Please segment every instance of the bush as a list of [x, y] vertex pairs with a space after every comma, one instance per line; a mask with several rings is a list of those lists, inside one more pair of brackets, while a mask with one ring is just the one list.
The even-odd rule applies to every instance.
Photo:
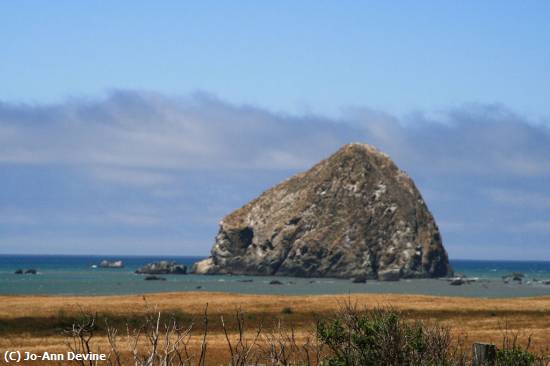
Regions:
[[284, 307], [281, 312], [283, 314], [291, 314], [293, 313], [292, 308], [288, 307]]
[[378, 309], [359, 311], [349, 304], [340, 313], [336, 319], [329, 321], [320, 321], [317, 328], [317, 335], [320, 341], [329, 347], [333, 355], [327, 358], [326, 364], [331, 366], [388, 365], [436, 365], [440, 366], [460, 364], [451, 350], [451, 336], [447, 329], [435, 326], [431, 327], [421, 322], [405, 322], [397, 311], [390, 309]]
[[527, 350], [521, 348], [517, 346], [506, 349], [501, 349], [497, 350], [497, 365], [502, 366], [529, 366], [536, 365], [536, 357], [531, 353]]
[[531, 337], [528, 338], [527, 346], [523, 347], [518, 343], [519, 334], [508, 330], [508, 325], [506, 324], [501, 348], [497, 350], [496, 358], [497, 358], [496, 366], [543, 366], [548, 364], [543, 355], [536, 355], [529, 350], [531, 343]]

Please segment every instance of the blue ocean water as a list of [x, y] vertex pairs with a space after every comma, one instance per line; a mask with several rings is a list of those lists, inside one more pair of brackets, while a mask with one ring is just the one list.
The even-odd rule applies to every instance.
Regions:
[[455, 272], [464, 274], [468, 277], [477, 277], [491, 279], [499, 279], [508, 274], [515, 272], [519, 272], [525, 274], [528, 279], [550, 279], [550, 261], [506, 261], [484, 260], [450, 260], [451, 264]]
[[[404, 280], [397, 282], [386, 282], [370, 281], [366, 284], [353, 284], [348, 280], [328, 279], [276, 278], [284, 282], [283, 286], [268, 285], [273, 277], [234, 276], [168, 275], [165, 281], [144, 281], [143, 276], [134, 274], [134, 270], [145, 264], [163, 259], [174, 260], [179, 263], [190, 265], [203, 258], [198, 257], [92, 256], [27, 255], [0, 255], [0, 294], [97, 295], [138, 294], [143, 293], [177, 291], [217, 291], [243, 293], [288, 294], [313, 294], [362, 292], [407, 293], [460, 296], [502, 297], [550, 295], [550, 286], [534, 282], [533, 279], [550, 280], [550, 261], [499, 261], [477, 260], [450, 260], [455, 272], [482, 279], [479, 283], [465, 286], [449, 286], [446, 281], [437, 279], [417, 280]], [[523, 284], [504, 284], [500, 277], [512, 272], [522, 272], [527, 277]], [[93, 264], [98, 264], [102, 259], [115, 260], [123, 260], [125, 267], [121, 269], [92, 268]], [[38, 271], [38, 275], [15, 275], [14, 270], [34, 268]]]

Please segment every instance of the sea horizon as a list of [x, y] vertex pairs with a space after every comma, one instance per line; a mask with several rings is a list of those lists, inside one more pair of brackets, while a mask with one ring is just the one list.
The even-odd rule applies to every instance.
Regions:
[[[28, 256], [43, 256], [66, 257], [99, 257], [107, 259], [110, 258], [123, 257], [134, 258], [132, 257], [141, 258], [199, 258], [203, 259], [208, 257], [210, 254], [199, 255], [165, 254], [91, 254], [53, 253], [0, 253], [0, 256], [19, 256], [23, 257]], [[458, 261], [486, 261], [509, 262], [546, 262], [550, 263], [550, 259], [511, 259], [489, 258], [453, 258], [449, 257], [449, 262]]]

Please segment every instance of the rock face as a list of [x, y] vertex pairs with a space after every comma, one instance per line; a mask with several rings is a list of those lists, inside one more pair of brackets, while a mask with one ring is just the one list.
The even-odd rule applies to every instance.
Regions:
[[149, 274], [153, 275], [160, 274], [187, 274], [187, 268], [185, 265], [179, 264], [173, 261], [163, 261], [165, 260], [157, 262], [148, 264], [136, 270], [135, 273], [140, 274]]
[[392, 162], [388, 156], [367, 144], [350, 144], [344, 146], [329, 158], [320, 162], [309, 170], [284, 181], [223, 219], [210, 257], [195, 264], [194, 273], [210, 274], [286, 275], [290, 276], [351, 278], [361, 276], [376, 279], [394, 280], [399, 278], [442, 277], [452, 272], [436, 223], [412, 180]]

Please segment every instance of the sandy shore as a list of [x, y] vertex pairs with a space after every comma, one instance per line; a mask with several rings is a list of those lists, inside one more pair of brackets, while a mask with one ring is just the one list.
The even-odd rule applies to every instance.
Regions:
[[[254, 295], [219, 293], [188, 292], [184, 293], [166, 293], [126, 296], [99, 296], [89, 297], [67, 296], [0, 296], [0, 334], [0, 346], [2, 350], [15, 347], [36, 350], [58, 350], [64, 348], [64, 339], [54, 325], [49, 331], [48, 324], [54, 324], [60, 317], [69, 318], [84, 311], [95, 312], [107, 318], [138, 316], [143, 314], [153, 307], [163, 312], [183, 314], [191, 319], [200, 319], [207, 302], [211, 320], [210, 348], [223, 350], [224, 343], [219, 322], [221, 314], [228, 320], [239, 307], [244, 311], [252, 328], [262, 320], [270, 324], [276, 319], [295, 326], [299, 335], [304, 336], [312, 330], [317, 318], [331, 315], [343, 303], [350, 301], [361, 306], [390, 306], [403, 312], [407, 318], [434, 321], [452, 328], [453, 335], [467, 335], [467, 344], [477, 341], [500, 343], [505, 329], [519, 333], [522, 340], [532, 337], [532, 347], [541, 350], [547, 349], [550, 344], [550, 297], [498, 299], [423, 296], [417, 295], [367, 294], [300, 296]], [[105, 345], [105, 338], [100, 333], [98, 343]]]

